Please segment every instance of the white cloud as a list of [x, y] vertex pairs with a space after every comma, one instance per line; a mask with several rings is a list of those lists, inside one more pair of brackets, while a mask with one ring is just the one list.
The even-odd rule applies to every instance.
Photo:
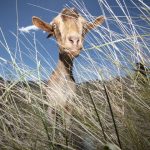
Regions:
[[32, 30], [33, 30], [35, 31], [39, 29], [35, 26], [33, 25], [31, 25], [26, 27], [22, 27], [18, 30], [22, 32], [28, 33]]

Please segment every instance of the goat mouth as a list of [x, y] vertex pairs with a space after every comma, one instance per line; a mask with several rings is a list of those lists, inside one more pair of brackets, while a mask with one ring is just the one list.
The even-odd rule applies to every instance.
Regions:
[[82, 48], [83, 47], [73, 47], [71, 48], [65, 48], [64, 51], [67, 52], [80, 52]]
[[77, 57], [80, 53], [81, 49], [65, 49], [65, 53], [70, 56], [73, 57]]

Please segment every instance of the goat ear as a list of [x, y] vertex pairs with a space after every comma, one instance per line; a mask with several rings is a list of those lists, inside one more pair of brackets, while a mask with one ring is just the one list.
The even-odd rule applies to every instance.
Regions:
[[51, 33], [52, 31], [52, 26], [49, 24], [40, 19], [40, 18], [33, 16], [32, 19], [32, 23], [37, 27], [47, 32]]
[[88, 31], [95, 28], [103, 23], [105, 19], [104, 18], [103, 16], [101, 16], [97, 17], [94, 21], [95, 22], [91, 22], [87, 23], [87, 27], [86, 28]]

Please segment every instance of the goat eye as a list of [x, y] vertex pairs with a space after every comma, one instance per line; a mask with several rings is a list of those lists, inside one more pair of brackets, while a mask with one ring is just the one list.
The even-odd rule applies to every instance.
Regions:
[[84, 24], [83, 26], [83, 30], [82, 35], [84, 36], [86, 34], [87, 28], [87, 24]]
[[85, 30], [87, 28], [87, 24], [84, 24], [83, 27]]
[[53, 29], [56, 29], [57, 25], [55, 23], [52, 25]]

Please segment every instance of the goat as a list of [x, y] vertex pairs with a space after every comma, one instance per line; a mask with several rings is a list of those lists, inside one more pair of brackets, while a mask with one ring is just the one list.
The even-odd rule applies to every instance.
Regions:
[[87, 32], [103, 23], [105, 17], [101, 16], [97, 17], [94, 22], [89, 22], [84, 18], [73, 8], [64, 8], [58, 16], [54, 18], [52, 22], [48, 23], [45, 22], [39, 18], [34, 16], [32, 17], [32, 21], [35, 26], [47, 32], [48, 32], [48, 38], [52, 36], [55, 38], [58, 44], [59, 50], [59, 58], [57, 66], [50, 77], [48, 83], [48, 88], [46, 89], [46, 93], [52, 105], [53, 104], [56, 106], [62, 106], [67, 109], [68, 109], [67, 104], [68, 101], [72, 99], [75, 95], [76, 91], [76, 85], [72, 70], [73, 66], [73, 61], [80, 53], [83, 46], [83, 41], [85, 36]]

